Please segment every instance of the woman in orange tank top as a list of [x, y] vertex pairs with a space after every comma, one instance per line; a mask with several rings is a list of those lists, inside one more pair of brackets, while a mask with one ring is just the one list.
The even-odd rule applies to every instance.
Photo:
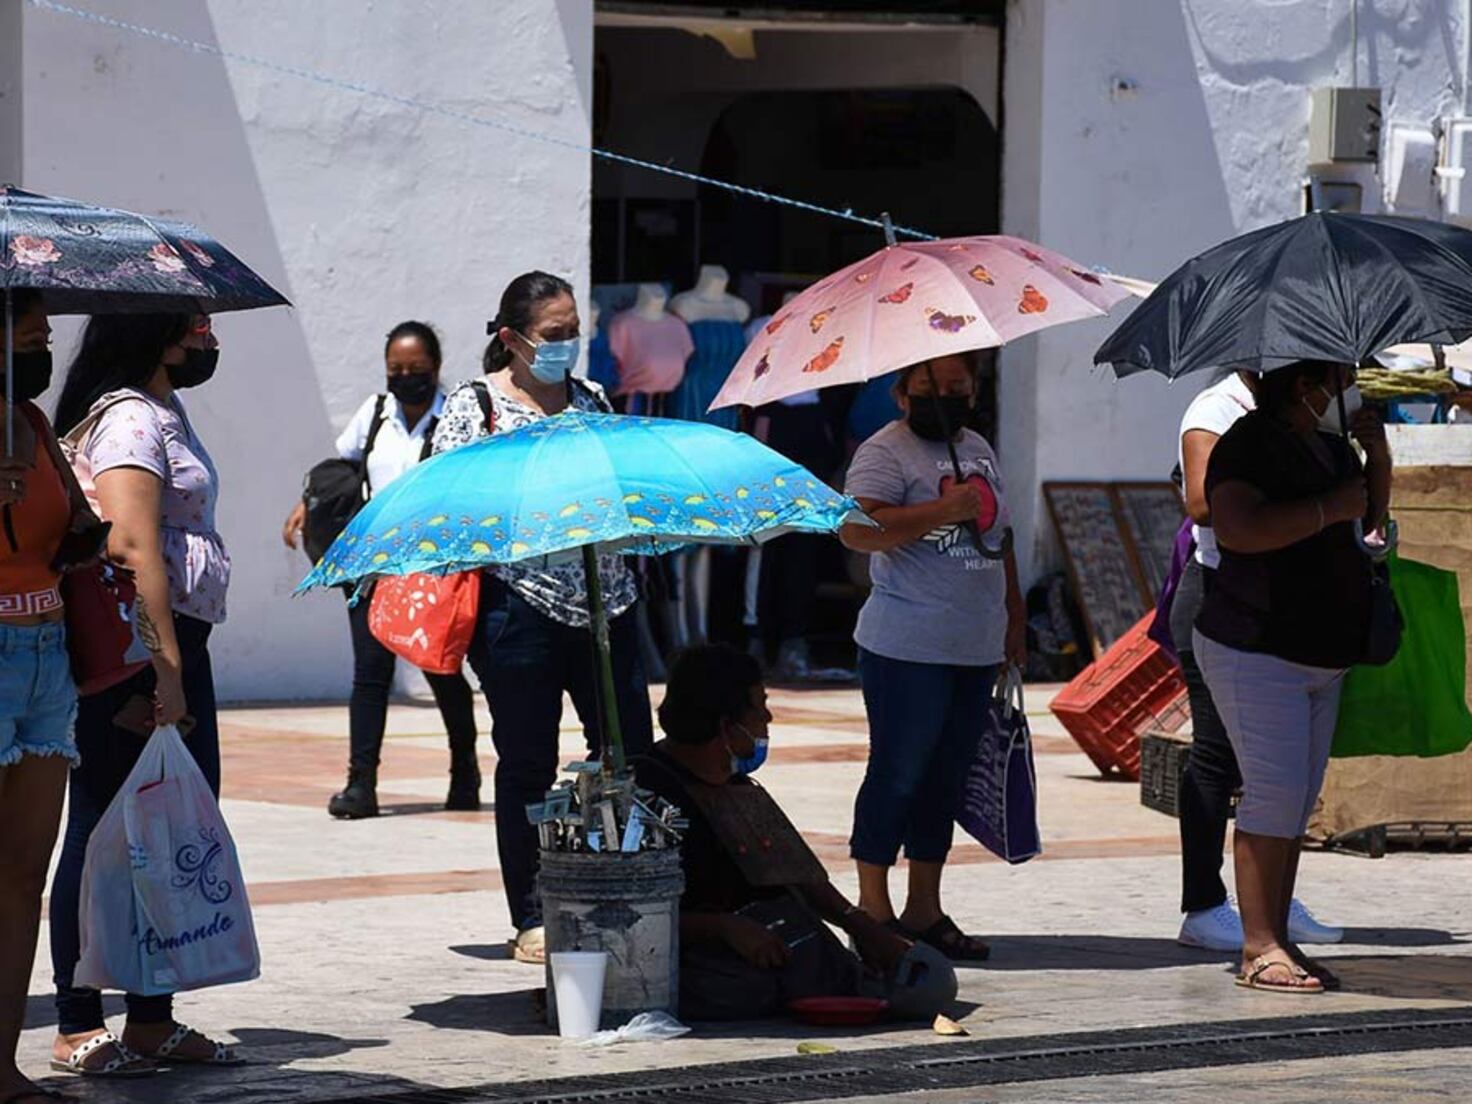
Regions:
[[43, 414], [33, 403], [50, 381], [49, 325], [38, 295], [28, 291], [10, 291], [13, 335], [13, 395], [5, 395], [5, 378], [0, 368], [0, 421], [13, 399], [14, 455], [0, 457], [0, 675], [0, 931], [6, 934], [0, 941], [0, 1100], [24, 1100], [31, 1085], [14, 1062], [35, 948], [45, 876], [57, 832], [69, 766], [77, 759], [73, 728], [77, 699], [65, 643], [57, 558], [72, 522], [76, 501], [58, 464], [54, 435]]

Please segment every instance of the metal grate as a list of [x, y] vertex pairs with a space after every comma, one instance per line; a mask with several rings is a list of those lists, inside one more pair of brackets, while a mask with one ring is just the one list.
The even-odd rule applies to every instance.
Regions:
[[358, 1101], [368, 1104], [609, 1104], [659, 1099], [660, 1104], [796, 1104], [849, 1097], [1097, 1076], [1128, 1074], [1360, 1054], [1465, 1047], [1472, 1036], [1472, 1006], [1449, 1009], [1376, 1012], [1234, 1021], [885, 1048], [849, 1054], [769, 1059], [579, 1078], [317, 1098], [324, 1103]]

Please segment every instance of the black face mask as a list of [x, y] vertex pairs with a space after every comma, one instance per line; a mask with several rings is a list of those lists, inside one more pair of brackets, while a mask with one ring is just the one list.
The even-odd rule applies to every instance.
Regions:
[[971, 398], [963, 396], [942, 396], [938, 399], [929, 395], [910, 395], [907, 420], [910, 428], [918, 436], [926, 440], [940, 442], [948, 439], [947, 428], [951, 437], [964, 428], [969, 420], [971, 409]]
[[199, 386], [209, 381], [215, 373], [219, 356], [219, 348], [208, 349], [190, 348], [185, 349], [185, 360], [180, 364], [167, 366], [167, 372], [171, 386], [175, 389], [186, 389]]
[[[13, 362], [14, 402], [32, 401], [42, 394], [49, 385], [52, 373], [52, 355], [49, 350], [17, 351], [12, 354]], [[6, 393], [3, 369], [0, 369], [0, 396]]]
[[390, 376], [387, 383], [387, 390], [403, 405], [412, 407], [425, 406], [432, 400], [436, 390], [436, 381], [433, 373], [410, 373], [410, 374]]

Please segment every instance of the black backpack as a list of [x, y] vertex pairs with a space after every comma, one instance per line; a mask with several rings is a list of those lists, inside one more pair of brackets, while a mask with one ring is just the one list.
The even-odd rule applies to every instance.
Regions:
[[[361, 459], [356, 461], [333, 458], [320, 462], [309, 471], [304, 481], [303, 498], [306, 514], [302, 532], [303, 548], [312, 562], [317, 563], [330, 545], [372, 496], [371, 480], [368, 475], [367, 463], [384, 420], [385, 395], [379, 394], [376, 400], [373, 416]], [[436, 420], [432, 420], [425, 438], [421, 459], [427, 458], [431, 451]]]

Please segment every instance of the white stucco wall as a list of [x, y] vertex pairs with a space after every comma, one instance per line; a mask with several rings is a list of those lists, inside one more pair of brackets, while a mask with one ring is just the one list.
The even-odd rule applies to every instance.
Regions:
[[[284, 549], [278, 531], [308, 466], [329, 454], [336, 433], [367, 394], [382, 386], [382, 337], [393, 323], [411, 317], [434, 321], [444, 338], [448, 382], [477, 373], [486, 320], [507, 280], [532, 266], [550, 269], [586, 287], [589, 166], [585, 156], [378, 100], [24, 8], [24, 143], [20, 182], [30, 189], [182, 218], [207, 228], [294, 300], [295, 309], [220, 316], [215, 327], [224, 348], [218, 377], [186, 400], [222, 474], [221, 527], [235, 561], [230, 618], [212, 643], [219, 692], [229, 699], [345, 697], [351, 666], [342, 600], [334, 594], [288, 599], [308, 565], [302, 554]], [[247, 54], [336, 76], [578, 142], [588, 141], [591, 105], [592, 3], [588, 0], [311, 0], [86, 0], [93, 10]], [[59, 328], [58, 367], [64, 364], [74, 330]]]
[[[1311, 87], [1350, 84], [1350, 0], [1016, 0], [1008, 9], [1005, 99], [1003, 221], [1006, 230], [1041, 240], [1080, 261], [1142, 278], [1161, 279], [1187, 258], [1232, 235], [1301, 214], [1300, 188], [1305, 174]], [[1056, 328], [1004, 351], [1001, 376], [1002, 458], [1010, 483], [1025, 577], [1059, 561], [1038, 488], [1043, 480], [1073, 478], [1164, 479], [1173, 465], [1178, 418], [1199, 384], [1135, 377], [1121, 383], [1091, 367], [1093, 351], [1109, 332], [1109, 321]], [[1439, 115], [1460, 114], [1467, 63], [1467, 0], [1359, 0], [1360, 84], [1383, 88], [1384, 120], [1431, 125]], [[1361, 169], [1367, 211], [1380, 202], [1372, 173]], [[1113, 320], [1123, 320], [1130, 306], [1122, 303]]]

